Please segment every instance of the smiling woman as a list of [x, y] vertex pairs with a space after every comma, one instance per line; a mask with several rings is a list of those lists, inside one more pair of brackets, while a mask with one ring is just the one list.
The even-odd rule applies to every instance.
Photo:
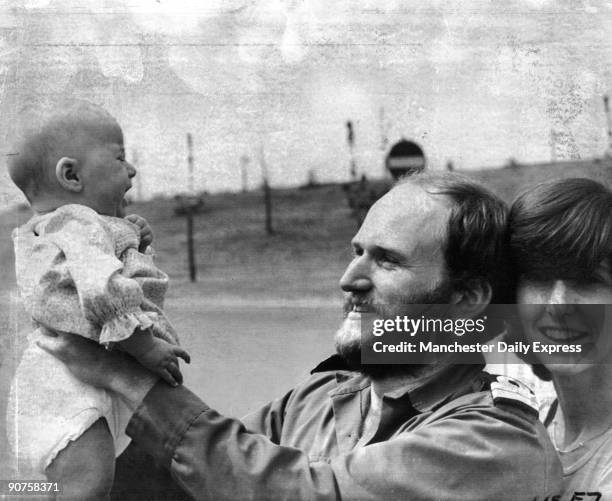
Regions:
[[609, 384], [612, 372], [612, 191], [593, 180], [574, 178], [538, 185], [518, 197], [512, 207], [509, 222], [510, 246], [519, 276], [517, 298], [522, 329], [520, 335], [528, 342], [557, 347], [565, 345], [580, 346], [580, 351], [549, 350], [539, 356], [534, 372], [544, 378], [552, 378], [559, 399], [551, 407], [545, 423], [560, 455], [564, 469], [564, 489], [568, 499], [575, 499], [574, 495], [587, 493], [603, 495], [612, 494], [612, 394]]

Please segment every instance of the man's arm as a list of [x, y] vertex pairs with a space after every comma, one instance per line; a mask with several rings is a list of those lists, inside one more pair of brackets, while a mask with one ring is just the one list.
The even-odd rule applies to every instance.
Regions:
[[[127, 380], [132, 368], [123, 361], [113, 362], [114, 377], [100, 374], [112, 353], [97, 362], [88, 354], [82, 355], [67, 336], [61, 336], [53, 343], [44, 343], [44, 348], [59, 356], [78, 377], [92, 384], [105, 386], [122, 394], [132, 408], [140, 402], [127, 432], [139, 446], [153, 455], [160, 464], [167, 466], [183, 489], [196, 499], [239, 501], [243, 499], [290, 500], [470, 499], [531, 499], [557, 493], [560, 471], [550, 444], [547, 450], [532, 424], [519, 414], [504, 412], [486, 405], [457, 409], [440, 419], [415, 431], [402, 433], [386, 441], [357, 448], [330, 461], [310, 461], [308, 455], [299, 449], [275, 444], [263, 435], [248, 431], [240, 421], [221, 416], [184, 387], [172, 388], [162, 383], [151, 386], [151, 381], [144, 385], [138, 378]], [[151, 390], [142, 398], [147, 387]]]
[[541, 499], [560, 492], [561, 470], [551, 445], [547, 451], [524, 418], [508, 413], [503, 421], [493, 408], [468, 408], [415, 431], [407, 431], [385, 441], [358, 448], [327, 461], [311, 461], [305, 451], [273, 443], [266, 436], [250, 432], [240, 421], [219, 415], [185, 387], [173, 388], [158, 384], [146, 396], [128, 426], [128, 435], [162, 464], [168, 466], [183, 489], [196, 499], [217, 500], [259, 499], [264, 500], [410, 500], [414, 499], [477, 500], [500, 500]]

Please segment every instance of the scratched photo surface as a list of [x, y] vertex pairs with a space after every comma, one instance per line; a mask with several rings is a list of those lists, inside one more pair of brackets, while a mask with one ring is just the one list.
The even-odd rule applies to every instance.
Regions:
[[[67, 98], [90, 101], [109, 110], [124, 130], [127, 158], [139, 170], [129, 195], [128, 213], [144, 215], [153, 227], [158, 266], [171, 277], [165, 308], [193, 362], [182, 366], [186, 385], [220, 412], [239, 417], [287, 391], [333, 350], [333, 335], [342, 318], [342, 295], [337, 282], [350, 258], [350, 241], [363, 214], [351, 198], [364, 182], [370, 194], [391, 184], [385, 161], [391, 147], [404, 138], [423, 148], [428, 169], [451, 169], [479, 179], [509, 202], [522, 187], [549, 178], [582, 175], [612, 183], [612, 167], [604, 96], [612, 92], [612, 5], [604, 0], [515, 0], [501, 3], [488, 1], [300, 0], [114, 0], [101, 2], [72, 0], [0, 1], [0, 445], [0, 479], [18, 475], [6, 449], [5, 416], [10, 383], [30, 330], [30, 322], [21, 305], [15, 283], [12, 229], [28, 220], [32, 213], [5, 171], [15, 137], [55, 104]], [[193, 264], [189, 262], [186, 202], [197, 205], [192, 224]]]

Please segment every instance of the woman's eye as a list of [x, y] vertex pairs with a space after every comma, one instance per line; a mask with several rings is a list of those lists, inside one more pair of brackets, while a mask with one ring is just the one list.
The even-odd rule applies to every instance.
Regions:
[[612, 287], [612, 282], [611, 278], [609, 274], [599, 273], [597, 273], [593, 278], [593, 283], [595, 283], [600, 286]]
[[575, 282], [571, 284], [575, 290], [583, 292], [590, 292], [599, 289], [602, 285], [606, 285], [601, 281], [595, 278], [591, 281], [585, 281]]

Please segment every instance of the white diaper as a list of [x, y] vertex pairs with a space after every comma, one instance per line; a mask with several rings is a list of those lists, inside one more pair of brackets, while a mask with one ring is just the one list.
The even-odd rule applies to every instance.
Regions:
[[107, 391], [90, 386], [77, 380], [62, 363], [34, 344], [40, 333], [36, 331], [30, 335], [28, 348], [25, 350], [12, 382], [7, 411], [7, 431], [10, 447], [17, 460], [20, 471], [41, 475], [61, 450], [80, 436], [100, 418], [105, 417], [114, 441], [116, 457], [125, 450], [131, 439], [124, 433], [132, 413], [118, 396]]

